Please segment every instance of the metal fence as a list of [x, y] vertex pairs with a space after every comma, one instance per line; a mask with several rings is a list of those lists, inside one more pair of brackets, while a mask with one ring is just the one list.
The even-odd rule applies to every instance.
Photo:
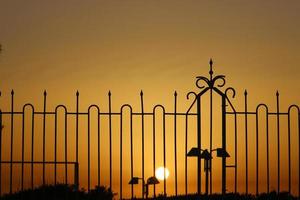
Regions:
[[[293, 195], [300, 195], [300, 108], [296, 105], [291, 105], [285, 113], [279, 109], [279, 93], [276, 94], [276, 112], [270, 112], [268, 106], [264, 104], [259, 104], [254, 111], [248, 111], [247, 90], [244, 94], [244, 111], [236, 111], [230, 99], [229, 92], [235, 97], [235, 90], [229, 86], [223, 93], [222, 88], [225, 84], [225, 75], [213, 76], [212, 61], [210, 61], [209, 78], [201, 76], [197, 77], [196, 85], [201, 91], [197, 93], [189, 91], [187, 98], [192, 99], [192, 103], [186, 112], [178, 112], [177, 97], [177, 92], [174, 93], [174, 109], [168, 113], [163, 105], [155, 105], [151, 112], [145, 112], [143, 92], [140, 93], [140, 112], [133, 112], [132, 105], [124, 104], [117, 113], [112, 111], [112, 96], [110, 91], [108, 95], [108, 112], [103, 112], [98, 105], [93, 104], [89, 106], [86, 112], [79, 112], [79, 92], [76, 93], [76, 111], [69, 112], [66, 105], [59, 105], [52, 111], [47, 110], [47, 93], [44, 91], [43, 111], [37, 111], [33, 105], [28, 103], [24, 105], [22, 111], [15, 111], [14, 98], [14, 91], [11, 92], [11, 109], [7, 111], [0, 111], [0, 194], [21, 190], [51, 183], [46, 171], [47, 166], [53, 166], [53, 184], [57, 184], [59, 174], [63, 171], [65, 184], [74, 184], [78, 187], [85, 186], [89, 192], [92, 184], [101, 185], [106, 185], [118, 194], [119, 199], [132, 197], [139, 195], [144, 199], [144, 183], [141, 189], [136, 191], [134, 185], [124, 186], [130, 180], [124, 180], [124, 161], [124, 152], [130, 152], [130, 164], [129, 168], [130, 178], [138, 177], [146, 181], [146, 171], [150, 168], [145, 166], [145, 160], [151, 160], [152, 168], [148, 174], [154, 175], [157, 164], [157, 153], [161, 154], [163, 166], [167, 167], [167, 158], [172, 157], [173, 164], [168, 163], [174, 171], [174, 181], [171, 195], [186, 194], [190, 193], [189, 170], [189, 161], [188, 154], [190, 146], [188, 142], [191, 135], [195, 133], [198, 152], [196, 170], [197, 190], [193, 192], [203, 193], [202, 176], [201, 152], [208, 151], [211, 156], [216, 149], [213, 144], [215, 122], [213, 112], [215, 105], [212, 97], [221, 98], [220, 121], [217, 125], [221, 130], [221, 145], [220, 149], [226, 152], [228, 148], [228, 127], [232, 127], [233, 140], [230, 165], [227, 161], [228, 157], [216, 155], [222, 157], [221, 171], [222, 193], [227, 193], [227, 168], [232, 168], [234, 171], [232, 192], [242, 192], [249, 193], [249, 166], [254, 163], [249, 163], [249, 136], [249, 128], [255, 130], [255, 156], [255, 182], [250, 184], [255, 185], [255, 193], [270, 192], [270, 169], [277, 171], [277, 192], [282, 191], [281, 167], [281, 152], [287, 151], [288, 190], [291, 194], [292, 182], [292, 167], [296, 168], [298, 192]], [[211, 158], [208, 166], [203, 166], [206, 170], [205, 191], [213, 192], [213, 166]], [[270, 164], [270, 136], [276, 135], [277, 156], [276, 163]], [[296, 145], [298, 162], [292, 165], [291, 158], [292, 147], [291, 138], [292, 129], [298, 133], [297, 138], [292, 138]], [[266, 171], [266, 183], [264, 186], [260, 181], [261, 176], [260, 169], [262, 165]], [[25, 165], [30, 165], [30, 181], [25, 181]], [[165, 178], [163, 183], [163, 195], [167, 195], [170, 189]], [[208, 110], [203, 109], [203, 96], [208, 93]], [[129, 132], [129, 147], [124, 147], [124, 133]], [[280, 142], [282, 134], [287, 137], [288, 145], [283, 147]], [[64, 138], [59, 139], [58, 132], [60, 122], [62, 123]], [[92, 136], [91, 121], [96, 121], [96, 136]], [[270, 130], [270, 118], [275, 118], [276, 130]], [[203, 150], [203, 137], [209, 138], [209, 147]], [[208, 122], [208, 133], [203, 131], [202, 125], [204, 120]], [[244, 165], [242, 178], [238, 177], [238, 172], [240, 164]], [[292, 123], [292, 113], [294, 109], [297, 114], [297, 123]], [[249, 117], [255, 117], [254, 127], [249, 127]], [[150, 133], [152, 145], [146, 147], [145, 142]], [[265, 120], [262, 122], [260, 111], [265, 108]], [[87, 118], [84, 129], [80, 128], [82, 118]], [[281, 132], [280, 125], [287, 126], [287, 134]], [[130, 195], [124, 195], [124, 187], [130, 187]], [[17, 118], [21, 118], [20, 129], [16, 131]], [[124, 131], [125, 123], [125, 110], [127, 110], [127, 131]], [[101, 156], [102, 150], [108, 153], [107, 161]], [[265, 154], [262, 160], [260, 145], [264, 146]], [[141, 160], [134, 156], [136, 151], [141, 151]], [[39, 117], [41, 125], [40, 131], [35, 127]], [[46, 142], [48, 135], [53, 135], [53, 142]], [[84, 152], [85, 161], [80, 160], [80, 150]], [[162, 144], [162, 152], [157, 152], [157, 144]], [[113, 169], [113, 163], [118, 163], [117, 174]], [[59, 110], [63, 111], [63, 120], [59, 120]], [[35, 177], [41, 175], [41, 181], [36, 184]], [[108, 137], [108, 145], [103, 139], [104, 132]], [[91, 151], [91, 141], [95, 143], [95, 151]], [[13, 173], [17, 171], [21, 175], [13, 179]], [[238, 178], [244, 182], [244, 186], [238, 186]], [[86, 138], [87, 144], [79, 144], [81, 139]], [[183, 184], [177, 180], [182, 174], [184, 179]], [[11, 137], [2, 138], [5, 130]], [[240, 162], [238, 153], [243, 154], [244, 160]], [[178, 162], [179, 156], [184, 157], [184, 163]], [[54, 156], [46, 156], [50, 148]], [[156, 196], [156, 186], [153, 185], [153, 196]], [[189, 127], [191, 122], [196, 126], [196, 130]], [[96, 110], [96, 117], [92, 118], [92, 110]], [[30, 125], [30, 135], [24, 134]], [[37, 172], [37, 166], [42, 166], [42, 172]], [[21, 140], [18, 147], [13, 143], [17, 140]], [[92, 168], [97, 169], [93, 173], [96, 177], [91, 177]], [[30, 146], [25, 142], [26, 138], [30, 138]], [[286, 117], [287, 121], [283, 124], [281, 117]], [[54, 127], [53, 131], [48, 131], [47, 126]], [[261, 135], [265, 137], [264, 144], [260, 140]], [[80, 182], [84, 179], [88, 180], [86, 185]], [[63, 141], [62, 150], [57, 145]], [[14, 156], [16, 151], [20, 152], [21, 156]], [[30, 156], [25, 157], [25, 151], [30, 152]], [[172, 150], [165, 146], [172, 143]], [[104, 165], [108, 168], [107, 173], [103, 171]], [[139, 142], [134, 138], [137, 133], [139, 137]], [[60, 165], [64, 166], [64, 170], [57, 169]], [[74, 134], [75, 139], [70, 139], [70, 134]], [[37, 139], [42, 144], [36, 147]], [[233, 123], [229, 122], [229, 117], [233, 117]], [[36, 156], [34, 152], [39, 152], [42, 156]], [[5, 185], [9, 187], [7, 191], [3, 191]], [[184, 152], [177, 149], [184, 146]], [[69, 123], [75, 121], [71, 129]], [[261, 129], [262, 123], [265, 130], [263, 133]], [[115, 176], [119, 179], [114, 185]], [[150, 156], [144, 152], [152, 151]], [[156, 138], [159, 131], [161, 138]], [[70, 151], [75, 155], [70, 158]], [[103, 181], [108, 176], [108, 183]], [[240, 141], [246, 144], [239, 146]], [[185, 139], [179, 141], [178, 136]], [[184, 188], [184, 192], [180, 192], [180, 188]], [[64, 158], [58, 158], [62, 153]], [[207, 118], [204, 112], [209, 113]], [[162, 114], [158, 116], [159, 109]], [[103, 150], [102, 144], [107, 148]], [[173, 128], [167, 130], [167, 126]], [[140, 166], [140, 172], [136, 169]], [[21, 169], [15, 168], [21, 165]], [[82, 170], [86, 165], [86, 171]], [[2, 169], [6, 167], [6, 173]], [[243, 131], [239, 127], [243, 126]], [[75, 147], [70, 150], [70, 146]], [[95, 158], [91, 158], [93, 153]], [[117, 159], [113, 154], [117, 154]], [[72, 171], [69, 167], [74, 167]]]

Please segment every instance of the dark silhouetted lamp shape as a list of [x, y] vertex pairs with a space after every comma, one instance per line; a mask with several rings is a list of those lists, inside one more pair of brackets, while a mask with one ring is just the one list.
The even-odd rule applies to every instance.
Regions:
[[223, 158], [230, 157], [230, 156], [226, 150], [222, 148], [218, 148], [214, 150], [211, 151], [217, 151], [217, 157], [222, 157]]
[[141, 178], [137, 177], [132, 177], [132, 178], [129, 182], [129, 184], [134, 185], [134, 184], [138, 184], [138, 180]]
[[147, 184], [149, 185], [152, 185], [159, 184], [159, 181], [158, 180], [155, 176], [151, 176], [153, 177], [149, 177], [147, 180]]
[[[129, 184], [133, 185], [138, 184], [139, 180], [142, 180], [143, 186], [143, 197], [145, 194], [147, 200], [148, 198], [148, 190], [149, 185], [153, 185], [158, 184], [160, 183], [156, 177], [154, 176], [152, 176], [148, 178], [146, 184], [145, 182], [142, 178], [136, 177], [132, 177], [130, 181], [129, 180]], [[144, 190], [145, 188], [145, 192]]]
[[210, 160], [212, 159], [212, 155], [210, 154], [214, 151], [217, 151], [217, 157], [221, 157], [223, 158], [230, 157], [230, 156], [226, 150], [222, 148], [217, 148], [210, 151], [212, 152], [210, 152], [206, 149], [204, 150], [194, 147], [187, 153], [188, 158], [189, 157], [199, 157], [202, 159], [204, 159], [204, 168], [206, 176], [205, 186], [206, 184], [205, 191], [206, 196], [208, 193], [208, 173], [210, 170]]

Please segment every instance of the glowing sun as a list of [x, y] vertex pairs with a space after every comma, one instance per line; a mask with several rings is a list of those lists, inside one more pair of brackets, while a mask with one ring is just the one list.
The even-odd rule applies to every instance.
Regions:
[[163, 167], [162, 165], [161, 167], [157, 168], [155, 172], [155, 175], [157, 179], [162, 180], [167, 179], [169, 177], [169, 173], [170, 174], [168, 169]]

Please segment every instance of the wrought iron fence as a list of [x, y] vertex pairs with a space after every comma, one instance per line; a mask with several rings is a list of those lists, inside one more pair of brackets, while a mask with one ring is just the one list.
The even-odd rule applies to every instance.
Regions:
[[[255, 116], [255, 194], [262, 193], [260, 180], [259, 167], [264, 163], [266, 170], [266, 192], [270, 193], [270, 169], [277, 168], [277, 193], [283, 190], [279, 187], [282, 183], [280, 171], [282, 164], [280, 159], [283, 148], [280, 144], [280, 128], [281, 122], [280, 117], [287, 117], [288, 163], [288, 192], [291, 193], [292, 184], [291, 143], [291, 127], [297, 130], [298, 136], [296, 146], [298, 150], [298, 166], [293, 165], [298, 171], [298, 195], [300, 196], [300, 116], [300, 108], [296, 105], [291, 105], [285, 113], [279, 109], [279, 93], [276, 94], [276, 112], [270, 112], [268, 106], [264, 104], [259, 104], [254, 111], [248, 111], [248, 95], [246, 90], [244, 94], [244, 111], [236, 111], [230, 99], [229, 92], [235, 97], [235, 90], [229, 86], [224, 92], [220, 89], [225, 85], [225, 75], [213, 76], [212, 61], [210, 61], [209, 78], [201, 76], [197, 77], [196, 85], [201, 91], [197, 93], [191, 91], [187, 95], [188, 100], [193, 97], [193, 101], [186, 112], [178, 112], [177, 92], [174, 93], [174, 108], [173, 112], [167, 112], [164, 106], [160, 105], [154, 106], [151, 112], [144, 112], [144, 96], [142, 90], [140, 94], [140, 112], [134, 112], [132, 106], [128, 104], [124, 104], [117, 113], [112, 111], [112, 93], [108, 92], [108, 112], [103, 112], [98, 105], [93, 104], [89, 106], [86, 112], [81, 112], [79, 108], [79, 92], [76, 92], [76, 112], [69, 112], [66, 105], [57, 105], [54, 111], [47, 110], [47, 93], [44, 91], [43, 111], [37, 111], [33, 105], [28, 103], [24, 105], [22, 111], [15, 111], [14, 98], [14, 91], [11, 91], [11, 109], [7, 111], [0, 111], [0, 194], [3, 194], [4, 185], [8, 185], [8, 192], [11, 193], [16, 190], [25, 190], [24, 165], [30, 165], [30, 182], [29, 187], [35, 188], [36, 166], [42, 166], [41, 186], [49, 183], [46, 166], [53, 166], [53, 184], [57, 184], [58, 168], [59, 164], [64, 166], [64, 184], [75, 184], [78, 188], [83, 185], [80, 180], [87, 178], [86, 190], [90, 191], [92, 184], [103, 185], [104, 176], [109, 177], [108, 185], [113, 191], [117, 190], [119, 199], [124, 199], [124, 181], [128, 182], [130, 180], [124, 180], [124, 151], [130, 152], [130, 169], [129, 173], [131, 179], [138, 176], [141, 180], [146, 180], [145, 170], [151, 169], [145, 166], [145, 160], [149, 160], [149, 154], [145, 155], [145, 150], [151, 151], [152, 168], [150, 174], [154, 176], [157, 165], [157, 143], [162, 142], [162, 153], [163, 166], [166, 167], [168, 157], [172, 156], [174, 162], [168, 165], [174, 169], [173, 196], [182, 193], [188, 194], [190, 184], [188, 176], [188, 153], [190, 146], [188, 142], [193, 131], [196, 136], [198, 153], [197, 157], [197, 193], [203, 193], [202, 178], [201, 152], [207, 150], [211, 156], [216, 149], [213, 145], [213, 136], [215, 123], [213, 113], [214, 104], [213, 97], [216, 96], [221, 99], [221, 122], [217, 124], [221, 129], [221, 145], [220, 149], [226, 152], [227, 146], [228, 125], [233, 128], [233, 151], [231, 160], [232, 164], [228, 164], [226, 156], [219, 155], [222, 159], [221, 169], [222, 179], [222, 194], [227, 192], [227, 168], [233, 168], [234, 172], [233, 183], [233, 192], [242, 192], [242, 188], [238, 186], [238, 170], [241, 163], [238, 156], [238, 151], [245, 155], [244, 179], [245, 193], [249, 193], [249, 148], [248, 144], [249, 134], [249, 117]], [[271, 117], [276, 117], [277, 157], [277, 162], [270, 167], [270, 135], [274, 133], [269, 126]], [[63, 110], [64, 120], [63, 124], [64, 130], [63, 159], [58, 159], [58, 145], [59, 141], [58, 136], [59, 110]], [[261, 132], [260, 127], [262, 123], [259, 117], [261, 108], [265, 108], [265, 149], [266, 158], [262, 160], [259, 147]], [[213, 164], [210, 158], [206, 168], [205, 191], [213, 193]], [[124, 126], [125, 108], [129, 111], [128, 130], [130, 143], [129, 148], [124, 149]], [[96, 166], [91, 166], [91, 144], [91, 140], [96, 143]], [[25, 135], [27, 112], [29, 107], [31, 111], [30, 116], [31, 127], [29, 136]], [[20, 187], [15, 188], [18, 182], [13, 177], [14, 168], [20, 165]], [[147, 133], [152, 134], [152, 148], [146, 150], [145, 137]], [[208, 111], [202, 109], [204, 94], [209, 94]], [[16, 117], [21, 117], [21, 134], [16, 134]], [[141, 148], [135, 148], [134, 133], [139, 133]], [[293, 109], [297, 112], [297, 124], [291, 124], [291, 113]], [[203, 133], [202, 124], [204, 120], [209, 122], [208, 134]], [[169, 189], [166, 178], [163, 182], [163, 195], [167, 195]], [[96, 136], [92, 137], [91, 121], [96, 120]], [[209, 148], [203, 149], [203, 136], [209, 137]], [[42, 119], [41, 131], [37, 131], [35, 125], [37, 118]], [[131, 199], [137, 195], [133, 183], [130, 187], [130, 193]], [[108, 161], [104, 162], [101, 156], [102, 151], [108, 152]], [[74, 178], [70, 183], [70, 171], [69, 166], [74, 166]], [[96, 168], [95, 177], [97, 181], [91, 181], [91, 168]], [[238, 118], [243, 118], [244, 131], [240, 131]], [[141, 151], [141, 158], [137, 164], [135, 156], [135, 151]], [[86, 161], [80, 160], [79, 156], [83, 156], [79, 151], [86, 150]], [[87, 118], [87, 122], [84, 130], [78, 126], [82, 126], [81, 118]], [[54, 152], [52, 160], [46, 154], [49, 148]], [[185, 184], [179, 184], [178, 177], [183, 174]], [[46, 141], [48, 134], [54, 137], [52, 144]], [[40, 147], [36, 148], [37, 137], [42, 137]], [[14, 142], [21, 137], [21, 145], [16, 148]], [[3, 139], [3, 131], [9, 132], [10, 138]], [[245, 146], [238, 146], [242, 133]], [[117, 174], [113, 169], [113, 163], [119, 163]], [[21, 159], [14, 157], [15, 151], [21, 152]], [[24, 154], [25, 150], [30, 152], [30, 159], [26, 159]], [[169, 134], [170, 130], [166, 130], [167, 125], [172, 127], [172, 140]], [[70, 158], [70, 145], [74, 146], [72, 153], [76, 155]], [[92, 110], [96, 110], [97, 116], [92, 119], [91, 114]], [[31, 137], [30, 146], [25, 143], [26, 137]], [[78, 144], [82, 138], [86, 138], [87, 144]], [[178, 156], [184, 157], [184, 163], [178, 163]], [[108, 135], [108, 144], [103, 139], [104, 132]], [[189, 127], [191, 121], [196, 125], [196, 130]], [[71, 129], [69, 123], [75, 119], [75, 126]], [[143, 183], [140, 196], [144, 198], [144, 185]], [[34, 152], [41, 152], [42, 158], [35, 156]], [[53, 132], [46, 129], [49, 125], [55, 128]], [[172, 144], [174, 149], [166, 148], [166, 144]], [[158, 110], [161, 110], [161, 117], [158, 123]], [[204, 112], [209, 112], [209, 118], [204, 118]], [[6, 123], [3, 130], [3, 117], [7, 118]], [[75, 136], [75, 140], [69, 140], [72, 132]], [[228, 117], [233, 117], [233, 124], [229, 123]], [[114, 176], [118, 178], [117, 184], [113, 184]], [[154, 183], [153, 195], [156, 196], [156, 187]], [[147, 122], [151, 126], [150, 131], [146, 128]], [[104, 166], [108, 168], [107, 173], [102, 171]], [[183, 136], [184, 141], [178, 141], [179, 136]], [[103, 131], [104, 118], [107, 128]], [[156, 139], [158, 131], [162, 137]], [[6, 165], [8, 173], [2, 170]], [[179, 171], [177, 166], [182, 166], [183, 170]], [[184, 192], [179, 192], [179, 188], [184, 188]], [[160, 131], [157, 130], [157, 124], [160, 124]], [[183, 152], [177, 149], [184, 146]], [[113, 154], [119, 154], [116, 160]], [[140, 176], [137, 169], [140, 164]], [[115, 142], [119, 147], [114, 149]], [[118, 131], [112, 130], [118, 126]], [[101, 150], [103, 144], [106, 149]], [[179, 126], [184, 128], [178, 131]], [[54, 118], [50, 124], [50, 118]], [[82, 168], [86, 165], [86, 171]], [[135, 127], [138, 122], [139, 128]], [[203, 81], [204, 85], [199, 84]]]

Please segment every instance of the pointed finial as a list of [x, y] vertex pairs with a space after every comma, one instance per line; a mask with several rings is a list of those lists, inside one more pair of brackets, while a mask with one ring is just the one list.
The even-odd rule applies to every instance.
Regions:
[[45, 97], [47, 94], [47, 93], [45, 89], [43, 94], [44, 94]]
[[77, 98], [79, 95], [79, 91], [77, 89], [76, 94]]
[[109, 89], [108, 95], [111, 96], [111, 91]]
[[143, 90], [141, 90], [140, 95], [141, 96], [143, 96]]
[[246, 96], [248, 94], [247, 90], [245, 90], [244, 95]]
[[14, 90], [12, 90], [11, 93], [11, 95], [14, 95]]
[[210, 68], [209, 74], [212, 75], [213, 73], [212, 66], [213, 68], [213, 62], [212, 57], [209, 62]]
[[276, 96], [279, 96], [279, 93], [277, 89], [276, 94]]
[[213, 62], [212, 58], [211, 57], [209, 63], [212, 68]]
[[175, 89], [174, 96], [177, 96], [177, 91]]
[[2, 93], [0, 90], [0, 95], [1, 97]]

